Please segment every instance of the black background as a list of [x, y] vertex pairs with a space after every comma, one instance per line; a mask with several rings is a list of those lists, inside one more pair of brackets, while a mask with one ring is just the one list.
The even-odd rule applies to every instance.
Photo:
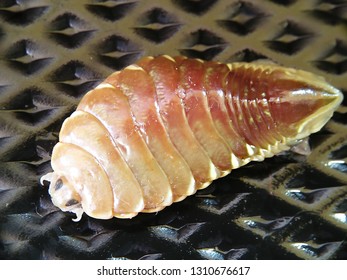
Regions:
[[97, 220], [84, 216], [79, 223], [72, 222], [73, 215], [61, 212], [52, 205], [46, 187], [40, 186], [39, 178], [50, 170], [49, 155], [55, 143], [62, 122], [74, 109], [85, 92], [98, 84], [112, 72], [134, 62], [143, 55], [178, 54], [227, 62], [267, 59], [286, 66], [300, 68], [320, 74], [345, 93], [347, 88], [347, 2], [342, 0], [272, 1], [173, 0], [157, 1], [80, 0], [76, 1], [22, 0], [2, 0], [0, 6], [0, 259], [280, 259], [347, 259], [346, 235], [347, 231], [347, 135], [346, 100], [322, 131], [309, 137], [313, 152], [308, 157], [288, 152], [260, 163], [252, 163], [213, 183], [210, 187], [156, 214], [142, 214], [130, 220]]

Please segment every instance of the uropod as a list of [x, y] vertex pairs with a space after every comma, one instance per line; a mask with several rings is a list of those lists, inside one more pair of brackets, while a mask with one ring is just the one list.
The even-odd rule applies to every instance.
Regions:
[[82, 98], [75, 112], [63, 122], [58, 141], [53, 150], [51, 159], [52, 171], [41, 178], [41, 184], [45, 180], [50, 182], [49, 191], [53, 204], [62, 210], [75, 213], [78, 221], [84, 213], [97, 219], [130, 218], [141, 212], [156, 212], [208, 186], [211, 182], [252, 161], [261, 161], [289, 148], [300, 140], [319, 130], [326, 124], [344, 98], [340, 91], [329, 84], [321, 77], [305, 71], [268, 64], [248, 63], [236, 63], [226, 64], [210, 61], [163, 55], [156, 57], [144, 57], [134, 64], [112, 74]]

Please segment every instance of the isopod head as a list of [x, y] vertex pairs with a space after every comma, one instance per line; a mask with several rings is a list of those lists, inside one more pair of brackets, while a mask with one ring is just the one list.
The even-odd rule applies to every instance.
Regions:
[[81, 219], [83, 212], [84, 212], [80, 203], [80, 197], [76, 191], [76, 190], [69, 182], [64, 176], [59, 176], [56, 172], [52, 172], [45, 175], [41, 178], [41, 184], [43, 184], [43, 181], [50, 181], [49, 193], [52, 199], [53, 204], [58, 207], [65, 212], [71, 212], [76, 214], [74, 221], [78, 221]]

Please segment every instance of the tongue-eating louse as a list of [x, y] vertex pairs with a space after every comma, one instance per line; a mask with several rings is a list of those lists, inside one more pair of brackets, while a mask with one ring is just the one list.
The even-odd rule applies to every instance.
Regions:
[[320, 77], [305, 71], [268, 64], [239, 63], [225, 64], [181, 57], [164, 56], [144, 57], [136, 63], [112, 74], [98, 86], [83, 97], [74, 113], [63, 122], [58, 141], [52, 152], [51, 164], [54, 171], [43, 176], [40, 181], [50, 181], [49, 192], [55, 205], [62, 210], [75, 213], [78, 221], [84, 212], [89, 216], [100, 219], [121, 218], [130, 218], [141, 212], [156, 212], [208, 186], [211, 182], [252, 161], [261, 161], [289, 148], [300, 140], [322, 128], [342, 101], [342, 93]]

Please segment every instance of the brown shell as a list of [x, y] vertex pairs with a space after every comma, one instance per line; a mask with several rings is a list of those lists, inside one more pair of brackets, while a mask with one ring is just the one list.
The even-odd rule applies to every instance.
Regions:
[[297, 141], [320, 129], [329, 119], [342, 99], [342, 94], [319, 77], [307, 72], [271, 65], [250, 64], [244, 63], [224, 64], [180, 57], [159, 56], [155, 58], [145, 57], [133, 65], [111, 75], [102, 83], [84, 96], [75, 112], [65, 120], [59, 135], [59, 142], [54, 148], [51, 161], [54, 172], [46, 175], [41, 179], [51, 181], [49, 192], [55, 205], [63, 210], [77, 213], [77, 221], [84, 212], [93, 218], [108, 219], [113, 217], [130, 218], [141, 212], [155, 212], [194, 193], [199, 189], [207, 187], [212, 181], [253, 160], [260, 161], [288, 148]]

